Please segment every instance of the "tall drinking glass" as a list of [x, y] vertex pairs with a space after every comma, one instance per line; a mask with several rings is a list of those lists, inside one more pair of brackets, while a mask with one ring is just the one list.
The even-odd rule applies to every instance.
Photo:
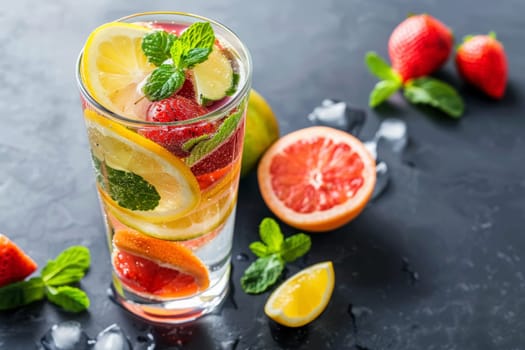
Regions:
[[[152, 12], [132, 15], [99, 27], [90, 35], [78, 60], [77, 77], [99, 197], [106, 226], [112, 269], [112, 288], [114, 300], [135, 315], [154, 322], [177, 323], [193, 320], [209, 312], [222, 302], [228, 291], [232, 245], [247, 101], [251, 85], [251, 59], [247, 48], [233, 32], [218, 22], [200, 16], [177, 12]], [[176, 88], [166, 96], [156, 96], [144, 86], [152, 85], [152, 77], [157, 69], [173, 69], [178, 62], [184, 81], [181, 85], [174, 77]], [[204, 25], [197, 28], [197, 39], [184, 34], [195, 23], [210, 25], [214, 32], [213, 46], [206, 60], [199, 59], [206, 39]], [[178, 52], [170, 49], [177, 40], [186, 42]], [[149, 35], [161, 31], [163, 35]]]

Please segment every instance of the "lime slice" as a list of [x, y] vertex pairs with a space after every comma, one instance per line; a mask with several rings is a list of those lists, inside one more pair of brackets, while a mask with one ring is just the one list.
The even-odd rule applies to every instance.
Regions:
[[141, 48], [142, 38], [152, 30], [139, 25], [119, 22], [112, 22], [99, 27], [91, 33], [85, 44], [81, 65], [82, 81], [89, 92], [97, 101], [110, 110], [130, 117], [137, 118], [143, 114], [148, 101], [142, 98], [142, 93], [138, 87], [155, 68], [153, 64], [149, 63]]
[[91, 150], [94, 158], [112, 168], [136, 175], [155, 188], [160, 197], [158, 205], [152, 210], [133, 210], [123, 207], [99, 186], [102, 200], [140, 221], [144, 220], [150, 222], [163, 222], [175, 220], [183, 216], [197, 207], [200, 201], [200, 190], [197, 180], [186, 165], [178, 158], [162, 147], [150, 140], [90, 110], [85, 110], [85, 118]]
[[199, 103], [203, 104], [207, 101], [216, 101], [224, 98], [231, 87], [233, 83], [233, 69], [230, 61], [220, 49], [214, 46], [213, 50], [208, 57], [208, 59], [192, 68], [192, 77], [193, 83]]

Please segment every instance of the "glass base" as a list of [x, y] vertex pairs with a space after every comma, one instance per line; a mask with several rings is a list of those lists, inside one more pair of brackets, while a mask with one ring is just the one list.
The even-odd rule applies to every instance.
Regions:
[[219, 306], [225, 299], [229, 290], [229, 280], [231, 267], [228, 263], [226, 270], [221, 278], [211, 287], [199, 295], [174, 301], [170, 301], [154, 303], [131, 301], [120, 294], [113, 284], [111, 285], [110, 294], [111, 299], [124, 308], [133, 314], [145, 320], [156, 323], [167, 324], [177, 324], [189, 322], [197, 319], [211, 312]]

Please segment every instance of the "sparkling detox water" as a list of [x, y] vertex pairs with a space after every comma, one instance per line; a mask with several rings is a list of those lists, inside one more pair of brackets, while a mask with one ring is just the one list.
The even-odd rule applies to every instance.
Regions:
[[[198, 65], [186, 71], [184, 85], [165, 101], [152, 102], [143, 96], [145, 79], [110, 96], [124, 117], [119, 122], [126, 130], [100, 119], [99, 112], [89, 95], [83, 97], [83, 106], [96, 175], [100, 201], [105, 217], [113, 270], [113, 297], [127, 309], [144, 318], [159, 322], [176, 323], [193, 319], [209, 311], [222, 301], [227, 292], [241, 158], [250, 72], [250, 58], [240, 57], [239, 51], [226, 36], [232, 34], [228, 31], [223, 35], [215, 30], [215, 42], [209, 58], [211, 69], [199, 69]], [[200, 201], [189, 211], [169, 219], [156, 217], [154, 212], [163, 210], [168, 212], [186, 200], [179, 190], [176, 195], [169, 195], [178, 184], [157, 169], [164, 167], [165, 159], [174, 157], [190, 171], [193, 183], [200, 195]], [[161, 194], [159, 204], [151, 211], [122, 204], [122, 193], [127, 191], [125, 176], [131, 181], [142, 181], [145, 201], [150, 199], [148, 176], [156, 179], [149, 181]], [[164, 31], [180, 37], [191, 24], [181, 21], [135, 21], [127, 21], [155, 31]], [[207, 98], [208, 90], [213, 96], [214, 82], [205, 81], [209, 77], [220, 82], [225, 61], [230, 65], [231, 87], [223, 97]], [[152, 163], [149, 155], [129, 150], [137, 145], [153, 150], [159, 159]], [[117, 142], [109, 138], [114, 130], [122, 139]], [[146, 182], [135, 178], [136, 173], [142, 175]], [[155, 142], [162, 150], [149, 145], [150, 141]], [[207, 288], [198, 288], [199, 282]], [[179, 115], [174, 119], [169, 119], [174, 114]], [[214, 67], [214, 60], [220, 62]], [[201, 283], [207, 277], [207, 283]]]

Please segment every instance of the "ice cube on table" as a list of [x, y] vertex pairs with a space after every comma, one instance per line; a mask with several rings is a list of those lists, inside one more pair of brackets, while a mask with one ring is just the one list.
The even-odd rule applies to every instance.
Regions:
[[327, 126], [346, 131], [356, 136], [358, 136], [366, 119], [366, 112], [363, 110], [352, 106], [345, 102], [329, 99], [324, 99], [320, 106], [315, 107], [313, 111], [309, 114], [308, 119], [315, 125]]
[[97, 335], [96, 342], [92, 350], [132, 350], [132, 348], [129, 340], [119, 326], [115, 324], [112, 324]]
[[49, 331], [42, 337], [41, 342], [45, 350], [87, 350], [91, 348], [90, 340], [87, 335], [83, 330], [80, 323], [73, 321], [66, 321], [53, 325]]

